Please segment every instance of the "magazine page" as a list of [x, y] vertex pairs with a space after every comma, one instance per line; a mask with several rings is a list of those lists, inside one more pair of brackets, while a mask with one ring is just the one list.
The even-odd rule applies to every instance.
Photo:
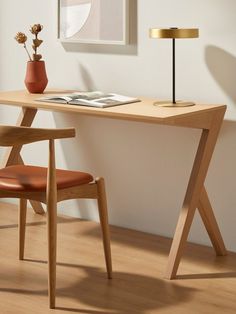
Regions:
[[112, 94], [106, 94], [102, 92], [98, 91], [93, 91], [95, 92], [77, 92], [73, 93], [73, 100], [76, 99], [80, 100], [80, 99], [84, 100], [88, 100], [88, 101], [92, 100], [99, 99], [112, 96]]
[[78, 105], [82, 105], [89, 106], [98, 107], [102, 108], [114, 106], [131, 103], [134, 102], [138, 102], [139, 100], [135, 98], [124, 96], [116, 94], [110, 94], [104, 95], [106, 94], [100, 94], [100, 95], [98, 98], [96, 94], [92, 97], [85, 98], [81, 99], [83, 98], [72, 99], [74, 100], [70, 101], [70, 104]]
[[74, 92], [71, 94], [67, 94], [53, 95], [46, 97], [42, 97], [38, 99], [35, 100], [39, 101], [48, 102], [61, 103], [75, 105], [80, 105], [96, 107], [103, 108], [108, 107], [125, 104], [139, 101], [138, 99], [111, 93], [107, 94], [99, 91], [95, 91], [93, 92]]
[[44, 97], [36, 99], [37, 101], [52, 102], [64, 103], [68, 103], [73, 99], [74, 95], [68, 94], [61, 94], [63, 95], [58, 95], [46, 97]]

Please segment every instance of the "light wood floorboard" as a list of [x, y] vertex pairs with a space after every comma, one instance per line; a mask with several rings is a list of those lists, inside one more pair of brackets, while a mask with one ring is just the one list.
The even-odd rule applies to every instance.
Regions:
[[57, 289], [56, 310], [48, 310], [47, 287], [47, 267], [46, 263], [47, 253], [46, 217], [34, 214], [30, 209], [27, 214], [25, 261], [18, 260], [18, 234], [17, 221], [18, 215], [16, 206], [0, 202], [0, 314], [37, 314], [48, 313], [63, 314], [72, 313], [95, 314], [160, 314], [164, 313], [185, 314], [207, 314], [236, 313], [236, 253], [231, 253], [223, 257], [216, 257], [213, 249], [203, 246], [188, 244], [178, 272], [177, 280], [170, 281], [163, 279], [171, 243], [170, 239], [116, 227], [111, 227], [112, 252], [114, 272], [112, 281], [107, 279], [103, 251], [101, 233], [99, 224], [70, 217], [58, 217], [58, 246]]

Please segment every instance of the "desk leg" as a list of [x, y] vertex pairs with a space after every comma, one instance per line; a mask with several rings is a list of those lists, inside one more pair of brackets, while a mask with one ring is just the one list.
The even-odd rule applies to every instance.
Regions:
[[217, 255], [222, 256], [227, 255], [227, 253], [222, 236], [221, 235], [214, 213], [207, 194], [205, 187], [203, 187], [198, 205], [198, 209], [205, 226], [212, 243]]
[[183, 204], [178, 221], [168, 260], [168, 262], [165, 277], [168, 279], [174, 279], [176, 275], [186, 242], [196, 209], [199, 205], [201, 214], [208, 231], [210, 231], [213, 242], [215, 247], [223, 249], [222, 245], [217, 245], [221, 238], [218, 227], [216, 228], [216, 222], [213, 218], [211, 210], [209, 210], [209, 203], [207, 203], [206, 194], [201, 196], [202, 191], [204, 187], [204, 183], [212, 155], [214, 150], [218, 135], [223, 119], [225, 110], [220, 109], [215, 112], [212, 118], [211, 128], [207, 129], [203, 129], [198, 148], [192, 170]]
[[[16, 164], [20, 164], [24, 163], [20, 155], [20, 152], [22, 148], [22, 144], [18, 146], [14, 146], [10, 148], [8, 148], [3, 158], [2, 162], [1, 167], [4, 167]], [[37, 112], [37, 109], [23, 107], [17, 121], [16, 126], [25, 126], [29, 127], [31, 126], [35, 116]], [[39, 214], [43, 214], [45, 213], [41, 203], [33, 201], [30, 201], [31, 204], [35, 212]]]

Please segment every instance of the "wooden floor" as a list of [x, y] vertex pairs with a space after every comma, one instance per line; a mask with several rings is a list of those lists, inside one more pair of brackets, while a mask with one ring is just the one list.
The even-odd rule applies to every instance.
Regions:
[[0, 314], [41, 314], [52, 313], [59, 314], [73, 313], [96, 314], [149, 314], [154, 313], [183, 314], [200, 313], [209, 314], [236, 313], [236, 254], [231, 253], [226, 257], [216, 257], [211, 248], [195, 245], [188, 245], [185, 256], [180, 266], [178, 279], [172, 281], [164, 280], [163, 276], [171, 243], [169, 239], [116, 227], [111, 227], [114, 276], [114, 280], [107, 280], [106, 276], [100, 231], [98, 224], [73, 218], [58, 217], [58, 253], [56, 310], [49, 310], [47, 296], [47, 271], [46, 258], [47, 254], [45, 217], [36, 215], [30, 209], [27, 216], [28, 226], [27, 225], [25, 260], [20, 262], [17, 258], [18, 254], [17, 242], [18, 244], [17, 211], [15, 206], [0, 202]]

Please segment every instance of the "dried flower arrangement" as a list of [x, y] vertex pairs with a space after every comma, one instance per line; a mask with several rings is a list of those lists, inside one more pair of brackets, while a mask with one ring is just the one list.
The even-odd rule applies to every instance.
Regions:
[[28, 55], [30, 61], [39, 61], [42, 59], [42, 55], [37, 53], [37, 51], [38, 47], [42, 44], [43, 40], [38, 39], [38, 34], [42, 31], [43, 27], [41, 24], [35, 24], [30, 28], [30, 32], [36, 37], [33, 39], [33, 43], [32, 47], [34, 51], [34, 52], [31, 59], [31, 57], [26, 45], [27, 37], [24, 33], [20, 32], [17, 33], [15, 37], [15, 39], [19, 44], [23, 44], [23, 46], [25, 49]]

